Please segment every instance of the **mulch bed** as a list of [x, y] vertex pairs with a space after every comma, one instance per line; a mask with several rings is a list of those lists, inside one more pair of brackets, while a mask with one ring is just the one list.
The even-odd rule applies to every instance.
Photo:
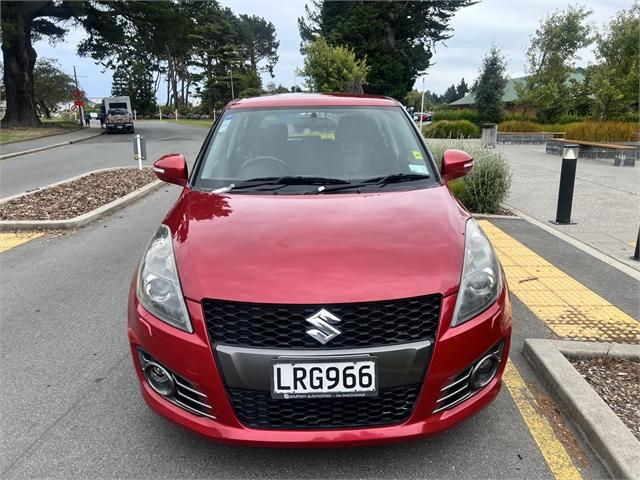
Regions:
[[8, 220], [12, 221], [23, 220], [64, 220], [73, 218], [105, 205], [134, 191], [157, 179], [151, 168], [140, 170], [133, 168], [115, 170], [93, 173], [72, 181], [52, 187], [38, 190], [21, 197], [0, 204], [0, 220]]
[[584, 360], [571, 360], [573, 365], [638, 439], [640, 440], [640, 362], [631, 360], [609, 357]]

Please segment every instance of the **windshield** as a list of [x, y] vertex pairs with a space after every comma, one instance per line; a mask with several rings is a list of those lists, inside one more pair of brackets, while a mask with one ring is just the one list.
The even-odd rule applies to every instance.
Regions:
[[[289, 109], [231, 109], [224, 113], [197, 168], [194, 185], [201, 188], [216, 189], [245, 182], [242, 193], [271, 188], [269, 181], [279, 180], [279, 193], [306, 193], [310, 186], [341, 184], [339, 190], [348, 193], [345, 184], [358, 184], [364, 181], [381, 181], [376, 187], [400, 189], [424, 187], [425, 182], [434, 184], [432, 165], [409, 120], [399, 107], [312, 107]], [[399, 177], [401, 181], [396, 178], [389, 182], [389, 176]], [[359, 187], [373, 187], [367, 183]]]
[[110, 109], [109, 111], [109, 115], [127, 115], [128, 113], [126, 109], [117, 108], [115, 109]]

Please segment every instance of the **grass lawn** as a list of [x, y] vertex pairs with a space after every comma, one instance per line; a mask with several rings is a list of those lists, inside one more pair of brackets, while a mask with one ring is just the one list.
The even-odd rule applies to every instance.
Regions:
[[178, 123], [179, 124], [201, 127], [205, 128], [209, 128], [213, 125], [213, 120], [207, 119], [199, 120], [201, 119], [182, 119], [174, 120], [168, 119], [163, 121]]
[[0, 129], [0, 144], [32, 139], [73, 130], [79, 128], [79, 124], [71, 120], [42, 120], [44, 126], [37, 128], [4, 128]]
[[[213, 125], [213, 120], [209, 119], [178, 119], [178, 122], [174, 119], [163, 119], [162, 121], [167, 123], [171, 123], [199, 127], [205, 128], [209, 128]], [[149, 121], [148, 119], [139, 119], [138, 122], [142, 122]], [[158, 119], [154, 119], [152, 120], [158, 121]]]

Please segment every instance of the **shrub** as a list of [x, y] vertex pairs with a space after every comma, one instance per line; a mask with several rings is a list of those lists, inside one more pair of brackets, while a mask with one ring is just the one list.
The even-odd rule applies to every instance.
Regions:
[[584, 122], [568, 125], [565, 131], [565, 138], [573, 140], [597, 142], [629, 142], [638, 140], [638, 124], [634, 123], [615, 121], [592, 121], [588, 122]]
[[541, 124], [542, 131], [556, 133], [565, 132], [568, 127], [574, 124], [567, 124], [556, 123], [552, 124]]
[[578, 115], [570, 114], [565, 114], [561, 116], [560, 116], [557, 122], [559, 124], [567, 124], [580, 122], [585, 120], [585, 117], [582, 117]]
[[464, 177], [449, 184], [452, 193], [464, 204], [466, 208], [475, 213], [499, 213], [505, 200], [508, 196], [511, 184], [511, 173], [507, 159], [499, 151], [487, 149], [479, 145], [473, 145], [458, 141], [451, 141], [447, 142], [430, 142], [429, 146], [432, 153], [438, 162], [441, 162], [442, 156], [445, 150], [450, 148], [464, 150], [474, 158], [474, 165], [470, 173]]
[[631, 111], [617, 115], [612, 119], [625, 122], [631, 122], [636, 124], [640, 123], [640, 110], [634, 110], [636, 111]]
[[528, 121], [512, 120], [502, 121], [498, 126], [498, 131], [503, 132], [543, 132], [541, 125], [535, 122]]
[[480, 128], [471, 122], [466, 120], [457, 120], [455, 121], [443, 120], [441, 121], [436, 121], [429, 125], [423, 128], [423, 135], [427, 138], [451, 138], [455, 139], [462, 138], [480, 138]]
[[479, 122], [478, 113], [474, 110], [468, 108], [458, 109], [443, 108], [441, 109], [435, 109], [433, 113], [434, 113], [433, 118], [435, 121], [448, 120], [448, 121], [465, 120], [475, 123]]
[[506, 112], [503, 120], [506, 121], [512, 120], [523, 121], [536, 122], [536, 117], [533, 115], [523, 115], [522, 113], [512, 112]]

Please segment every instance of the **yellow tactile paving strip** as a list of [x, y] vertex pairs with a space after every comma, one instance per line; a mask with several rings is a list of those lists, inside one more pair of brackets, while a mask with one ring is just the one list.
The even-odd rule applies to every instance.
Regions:
[[42, 235], [42, 232], [0, 232], [0, 253], [4, 252], [10, 249], [27, 242]]
[[640, 344], [640, 323], [586, 287], [486, 220], [479, 222], [494, 245], [504, 269], [512, 292], [539, 318], [547, 324], [555, 334], [563, 338], [579, 340], [629, 343]]
[[574, 480], [581, 479], [581, 475], [573, 463], [570, 456], [560, 440], [559, 440], [549, 422], [539, 411], [537, 402], [514, 365], [509, 361], [506, 366], [503, 376], [504, 382], [520, 413], [554, 476], [558, 480]]

